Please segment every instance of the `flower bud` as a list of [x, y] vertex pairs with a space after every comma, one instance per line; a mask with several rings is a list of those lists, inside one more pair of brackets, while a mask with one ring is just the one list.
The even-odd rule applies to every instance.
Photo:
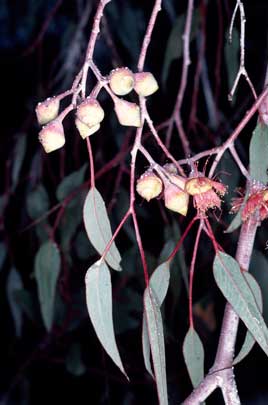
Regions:
[[65, 139], [63, 126], [61, 122], [56, 120], [54, 120], [48, 124], [44, 127], [42, 129], [39, 133], [39, 140], [41, 143], [46, 153], [49, 153], [62, 147], [65, 143]]
[[181, 215], [185, 216], [187, 215], [189, 200], [189, 195], [183, 191], [180, 191], [176, 186], [171, 183], [169, 183], [165, 186], [164, 195], [164, 200], [166, 208], [181, 214]]
[[172, 163], [168, 163], [164, 165], [163, 168], [166, 171], [170, 174], [177, 174], [177, 170], [176, 166]]
[[38, 104], [35, 110], [36, 112], [38, 122], [40, 125], [44, 125], [53, 120], [57, 117], [59, 110], [60, 103], [58, 99], [56, 98], [49, 98], [44, 101]]
[[132, 91], [135, 82], [134, 75], [131, 70], [126, 67], [122, 67], [124, 68], [118, 68], [114, 70], [112, 70], [109, 76], [109, 84], [111, 89], [116, 95], [120, 95], [122, 96], [127, 94]]
[[77, 118], [76, 117], [75, 123], [76, 127], [79, 132], [80, 136], [84, 139], [99, 130], [100, 126], [100, 124], [96, 124], [96, 125], [90, 127], [85, 124]]
[[153, 75], [149, 72], [143, 72], [139, 73], [135, 73], [135, 84], [134, 88], [137, 94], [145, 97], [150, 95], [156, 92], [157, 91], [159, 87], [157, 82]]
[[210, 179], [209, 179], [205, 177], [198, 177], [194, 178], [191, 178], [186, 182], [185, 187], [185, 191], [191, 195], [193, 196], [197, 194], [200, 194], [212, 189], [212, 185]]
[[172, 174], [169, 176], [169, 180], [181, 189], [184, 190], [185, 188], [186, 179], [183, 177], [176, 174]]
[[141, 123], [140, 114], [140, 109], [138, 105], [134, 103], [129, 102], [125, 100], [118, 99], [115, 103], [115, 111], [118, 119], [121, 125], [127, 126], [131, 126], [140, 127]]
[[151, 171], [146, 171], [137, 181], [137, 183], [136, 190], [138, 194], [149, 202], [151, 199], [157, 197], [162, 191], [163, 185], [161, 179], [157, 176]]
[[104, 111], [97, 100], [89, 97], [84, 101], [77, 107], [77, 111], [76, 114], [77, 118], [89, 127], [92, 127], [98, 124], [103, 120], [104, 116]]

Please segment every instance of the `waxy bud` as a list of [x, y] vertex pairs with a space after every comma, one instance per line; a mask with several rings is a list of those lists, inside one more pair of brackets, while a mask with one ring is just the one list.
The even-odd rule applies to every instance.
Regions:
[[63, 126], [61, 122], [56, 120], [52, 122], [51, 122], [44, 127], [43, 128], [39, 133], [39, 140], [41, 143], [46, 153], [49, 153], [62, 147], [65, 143], [65, 139]]
[[80, 136], [84, 139], [99, 130], [100, 126], [100, 124], [96, 124], [96, 125], [90, 127], [85, 124], [77, 118], [76, 117], [75, 123], [76, 127], [79, 132]]
[[147, 171], [149, 172], [145, 172], [137, 181], [137, 184], [136, 189], [138, 194], [149, 202], [151, 199], [157, 197], [162, 191], [163, 185], [161, 179], [155, 175], [152, 171]]
[[127, 126], [131, 126], [140, 127], [141, 123], [140, 113], [140, 109], [138, 105], [124, 100], [118, 99], [115, 103], [115, 111], [118, 119], [121, 125]]
[[116, 95], [120, 95], [122, 96], [127, 94], [132, 91], [135, 82], [134, 75], [131, 70], [130, 70], [126, 67], [122, 67], [124, 68], [118, 68], [114, 70], [112, 70], [109, 76], [109, 84], [111, 89]]
[[176, 174], [171, 174], [169, 177], [169, 179], [170, 181], [181, 189], [184, 190], [185, 188], [186, 179], [183, 177]]
[[134, 88], [137, 94], [145, 97], [150, 95], [156, 92], [157, 91], [159, 87], [157, 82], [153, 75], [149, 72], [143, 72], [139, 73], [135, 73], [135, 84]]
[[189, 200], [189, 195], [183, 191], [179, 190], [177, 186], [170, 183], [165, 186], [164, 195], [164, 200], [166, 208], [167, 208], [180, 214], [185, 216], [187, 215]]
[[58, 115], [60, 103], [58, 99], [56, 98], [48, 98], [48, 99], [42, 102], [38, 103], [38, 104], [35, 110], [36, 112], [38, 122], [40, 125], [44, 125], [55, 119]]
[[209, 179], [205, 177], [196, 177], [188, 180], [185, 185], [185, 191], [191, 195], [194, 196], [198, 194], [200, 194], [212, 189], [213, 187], [210, 179]]
[[98, 124], [103, 120], [104, 116], [104, 111], [97, 100], [89, 97], [78, 106], [76, 114], [77, 118], [89, 127], [92, 127]]

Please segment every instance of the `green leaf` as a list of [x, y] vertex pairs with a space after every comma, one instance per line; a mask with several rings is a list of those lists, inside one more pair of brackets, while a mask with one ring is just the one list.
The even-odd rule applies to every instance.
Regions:
[[30, 218], [34, 220], [39, 218], [40, 217], [46, 212], [48, 211], [49, 207], [49, 198], [46, 190], [42, 184], [39, 184], [35, 189], [28, 194], [26, 202], [27, 211]]
[[[90, 241], [99, 254], [102, 254], [112, 237], [112, 233], [110, 224], [105, 204], [100, 194], [96, 188], [91, 188], [88, 193], [84, 203], [83, 214], [84, 223], [88, 237]], [[121, 259], [120, 254], [114, 242], [113, 242], [110, 248], [105, 257], [105, 259], [110, 266], [115, 270], [121, 271], [120, 263]]]
[[268, 165], [268, 128], [265, 124], [259, 123], [256, 127], [253, 133], [250, 144], [250, 175], [253, 180], [263, 183], [265, 185], [268, 181], [268, 175], [267, 171]]
[[58, 250], [55, 244], [49, 241], [40, 246], [35, 258], [35, 263], [34, 267], [36, 282], [37, 280], [38, 295], [40, 304], [41, 312], [46, 329], [49, 330], [51, 329], [53, 323], [54, 313], [54, 305], [57, 282], [60, 271], [60, 255]]
[[[165, 54], [163, 67], [162, 74], [162, 81], [163, 85], [165, 85], [168, 77], [169, 71], [171, 64], [175, 59], [179, 59], [182, 55], [183, 51], [183, 45], [182, 36], [184, 31], [186, 18], [185, 14], [178, 16], [173, 26], [168, 40]], [[190, 42], [196, 37], [198, 30], [198, 26], [200, 21], [200, 17], [196, 9], [193, 14], [192, 22], [191, 27]]]
[[214, 277], [219, 288], [227, 300], [252, 334], [257, 342], [268, 356], [268, 330], [258, 307], [256, 303], [255, 298], [246, 280], [241, 271], [238, 263], [230, 256], [223, 253], [218, 253], [215, 258], [213, 267]]
[[203, 345], [197, 333], [194, 329], [190, 327], [185, 337], [183, 344], [183, 352], [184, 358], [186, 365], [193, 387], [197, 387], [204, 377], [204, 350]]
[[101, 260], [99, 260], [88, 269], [85, 279], [86, 289], [86, 299], [88, 312], [95, 331], [104, 349], [121, 371], [127, 377], [126, 373], [123, 367], [119, 352], [116, 343], [114, 330], [112, 312], [112, 289], [110, 272], [105, 262]]
[[84, 363], [83, 362], [81, 352], [81, 348], [79, 344], [77, 343], [73, 343], [75, 344], [72, 344], [67, 354], [66, 359], [66, 367], [68, 372], [75, 376], [79, 376], [83, 375], [86, 371], [86, 368]]
[[228, 227], [225, 231], [225, 233], [232, 233], [232, 232], [240, 227], [242, 222], [241, 213], [241, 208], [239, 212], [237, 212], [237, 213], [231, 222]]
[[[65, 177], [59, 185], [56, 192], [56, 196], [59, 202], [63, 200], [68, 196], [82, 184], [84, 180], [85, 174], [87, 167], [87, 163], [86, 163], [78, 170]], [[69, 204], [70, 207], [73, 203], [73, 201], [72, 200]]]
[[[225, 61], [227, 70], [228, 84], [229, 89], [230, 91], [233, 86], [234, 81], [239, 69], [239, 64], [240, 42], [239, 34], [238, 30], [234, 27], [233, 26], [232, 35], [232, 41], [230, 44], [227, 38], [225, 45], [224, 51], [225, 55]], [[234, 103], [235, 97], [233, 97], [232, 104]], [[228, 37], [229, 33], [229, 29], [226, 36]]]
[[[166, 295], [169, 284], [170, 276], [169, 262], [165, 262], [156, 268], [150, 279], [149, 287], [147, 287], [144, 293], [144, 309], [142, 337], [143, 351], [144, 360], [147, 371], [153, 376], [155, 376], [159, 400], [160, 404], [168, 404], [167, 393], [166, 370], [164, 337], [162, 320], [160, 307]], [[150, 352], [151, 350], [154, 369], [154, 373], [153, 375], [150, 362]]]
[[11, 268], [11, 269], [8, 275], [7, 282], [7, 296], [14, 323], [15, 331], [15, 333], [17, 337], [21, 336], [22, 326], [22, 309], [21, 307], [17, 305], [16, 299], [15, 297], [16, 291], [21, 290], [23, 287], [22, 281], [20, 275], [15, 268]]
[[18, 181], [22, 165], [25, 157], [26, 147], [26, 135], [23, 133], [19, 133], [17, 139], [17, 143], [16, 141], [15, 147], [13, 151], [13, 162], [11, 175], [12, 183], [12, 190], [14, 191], [18, 183]]
[[[253, 252], [249, 269], [250, 272], [254, 277], [257, 281], [260, 287], [262, 292], [263, 302], [263, 316], [266, 322], [268, 322], [268, 260], [266, 256], [266, 255], [259, 251], [255, 250], [253, 250]], [[267, 254], [267, 250], [264, 252]]]
[[[261, 290], [257, 282], [252, 275], [245, 271], [244, 276], [255, 298], [257, 306], [258, 306], [261, 313], [263, 309], [262, 296]], [[247, 331], [244, 343], [243, 344], [238, 355], [236, 357], [233, 362], [233, 366], [234, 365], [240, 362], [248, 355], [255, 343], [255, 340], [251, 333]]]

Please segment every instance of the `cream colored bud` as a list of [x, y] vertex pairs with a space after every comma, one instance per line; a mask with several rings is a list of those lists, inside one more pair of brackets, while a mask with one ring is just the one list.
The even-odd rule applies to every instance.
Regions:
[[212, 189], [212, 185], [211, 180], [205, 177], [195, 177], [197, 178], [192, 178], [187, 181], [185, 185], [185, 188], [186, 192], [193, 196], [199, 194], [206, 192]]
[[97, 124], [91, 127], [88, 126], [81, 121], [77, 118], [76, 117], [75, 124], [77, 129], [81, 137], [84, 139], [89, 136], [98, 131], [100, 127], [100, 124]]
[[35, 110], [36, 112], [38, 122], [40, 125], [44, 125], [55, 119], [58, 115], [60, 104], [59, 100], [56, 98], [49, 98], [44, 101], [38, 104]]
[[115, 103], [115, 111], [118, 119], [121, 125], [127, 126], [131, 126], [140, 127], [141, 123], [140, 113], [140, 109], [138, 105], [134, 103], [129, 102], [125, 100], [118, 99]]
[[188, 215], [187, 214], [189, 201], [189, 196], [186, 192], [178, 190], [178, 188], [174, 185], [170, 183], [165, 187], [164, 196], [165, 207], [184, 216]]
[[63, 126], [61, 122], [56, 120], [55, 120], [46, 125], [39, 133], [39, 140], [41, 143], [46, 153], [49, 153], [62, 147], [65, 143], [65, 139]]
[[109, 76], [109, 84], [111, 89], [116, 95], [120, 95], [122, 96], [127, 94], [133, 90], [135, 81], [134, 76], [134, 75], [131, 70], [126, 67], [122, 67], [124, 68], [118, 68], [114, 70], [112, 70]]
[[263, 201], [267, 202], [268, 200], [268, 190], [265, 190], [263, 193]]
[[158, 90], [159, 87], [157, 82], [154, 76], [149, 72], [143, 72], [139, 73], [135, 73], [135, 84], [134, 88], [137, 94], [145, 97], [150, 95], [154, 93]]
[[152, 172], [146, 173], [146, 172], [138, 179], [137, 183], [136, 188], [138, 194], [149, 202], [152, 198], [159, 196], [162, 191], [163, 185], [161, 179], [158, 177]]
[[76, 114], [77, 118], [89, 127], [92, 127], [98, 124], [103, 120], [104, 116], [104, 111], [97, 100], [89, 97], [78, 106], [77, 109]]

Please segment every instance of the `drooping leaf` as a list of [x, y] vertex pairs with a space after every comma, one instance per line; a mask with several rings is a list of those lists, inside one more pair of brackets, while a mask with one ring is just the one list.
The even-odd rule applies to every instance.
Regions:
[[[61, 183], [59, 185], [57, 189], [56, 194], [58, 201], [62, 201], [63, 200], [82, 184], [84, 180], [85, 174], [87, 168], [87, 164], [84, 164], [79, 170], [75, 171], [63, 179]], [[69, 205], [71, 206], [72, 204], [72, 200]]]
[[[229, 91], [233, 87], [234, 81], [239, 69], [239, 60], [240, 44], [240, 40], [238, 30], [234, 27], [233, 26], [232, 35], [232, 41], [230, 44], [228, 40], [226, 40], [225, 45], [224, 51], [225, 57], [225, 62], [227, 71], [228, 83]], [[235, 99], [235, 97], [233, 97], [232, 103], [234, 103]], [[228, 31], [227, 36], [229, 33]]]
[[60, 255], [58, 250], [55, 244], [49, 241], [41, 245], [36, 255], [34, 268], [36, 281], [37, 281], [38, 295], [40, 304], [41, 312], [44, 323], [47, 330], [51, 329], [53, 323], [54, 311], [54, 305], [57, 282], [60, 270]]
[[79, 344], [77, 343], [73, 343], [75, 344], [72, 344], [67, 354], [66, 359], [66, 365], [67, 371], [75, 376], [80, 376], [84, 374], [86, 370], [85, 364], [83, 362], [81, 352], [81, 348]]
[[42, 216], [49, 208], [49, 198], [46, 190], [42, 184], [39, 184], [36, 188], [29, 193], [27, 197], [26, 203], [28, 215], [29, 215], [31, 219], [35, 220]]
[[263, 350], [268, 356], [268, 330], [256, 302], [255, 298], [240, 269], [240, 267], [236, 260], [224, 253], [221, 252], [216, 255], [213, 266], [214, 277], [219, 288], [227, 300], [232, 306], [237, 314], [245, 324]]
[[183, 352], [184, 358], [186, 365], [193, 387], [197, 387], [204, 377], [204, 350], [203, 345], [197, 333], [194, 329], [190, 327], [185, 337], [183, 344]]
[[[171, 31], [168, 41], [165, 54], [163, 67], [162, 74], [162, 82], [164, 86], [168, 77], [169, 71], [171, 64], [175, 59], [179, 59], [182, 55], [183, 51], [183, 43], [182, 36], [184, 31], [186, 18], [185, 14], [178, 16], [175, 22]], [[198, 31], [198, 27], [200, 19], [200, 17], [196, 9], [193, 14], [192, 22], [191, 27], [190, 42], [196, 37]]]
[[[112, 233], [110, 224], [105, 204], [100, 194], [96, 188], [91, 188], [88, 193], [84, 203], [83, 214], [84, 223], [89, 240], [98, 252], [100, 254], [102, 254], [112, 237]], [[110, 266], [115, 270], [121, 271], [120, 263], [121, 259], [120, 254], [114, 242], [113, 242], [110, 248], [105, 257], [105, 259]]]
[[268, 175], [267, 171], [268, 165], [268, 126], [261, 123], [258, 123], [253, 133], [250, 144], [250, 175], [253, 180], [263, 183], [265, 185], [268, 181]]
[[[166, 295], [169, 283], [170, 275], [169, 262], [165, 262], [156, 268], [150, 279], [149, 287], [146, 288], [144, 295], [144, 309], [142, 339], [143, 349], [143, 353], [146, 369], [151, 375], [155, 377], [158, 392], [159, 402], [162, 404], [167, 404], [167, 389], [166, 376], [165, 351], [163, 327], [160, 307]], [[154, 369], [154, 373], [152, 372], [150, 360], [150, 352], [151, 350]]]
[[239, 228], [242, 222], [241, 215], [241, 209], [235, 216], [231, 222], [228, 227], [225, 231], [225, 233], [231, 233], [235, 230]]
[[124, 370], [116, 342], [113, 323], [112, 308], [112, 291], [110, 271], [109, 271], [108, 267], [104, 261], [99, 260], [88, 269], [85, 279], [86, 287], [86, 299], [88, 312], [95, 331], [103, 347], [107, 353], [122, 372], [127, 377], [125, 370]]
[[[234, 365], [240, 362], [248, 355], [255, 343], [255, 339], [249, 331], [247, 331], [246, 335], [245, 340], [238, 354], [235, 358], [233, 362], [233, 366]], [[261, 313], [263, 309], [262, 296], [261, 290], [257, 282], [252, 275], [245, 271], [244, 276], [249, 286], [253, 293], [257, 304]]]
[[16, 303], [16, 304], [20, 309], [23, 314], [26, 314], [27, 317], [33, 321], [37, 319], [38, 315], [36, 310], [36, 306], [33, 298], [29, 291], [25, 290], [27, 289], [21, 288], [23, 289], [16, 289], [13, 293], [14, 299]]
[[262, 293], [263, 305], [263, 316], [267, 324], [268, 320], [268, 265], [267, 250], [265, 250], [265, 253], [260, 252], [262, 251], [253, 250], [253, 252], [249, 269], [250, 273], [253, 275], [261, 289]]
[[14, 150], [13, 151], [13, 162], [11, 175], [12, 181], [12, 190], [14, 190], [17, 186], [21, 169], [25, 157], [26, 147], [26, 135], [22, 133], [18, 134], [18, 135]]
[[21, 336], [22, 324], [22, 309], [17, 304], [15, 296], [16, 292], [16, 291], [21, 290], [23, 286], [22, 281], [20, 275], [15, 268], [11, 268], [11, 269], [8, 275], [7, 282], [7, 296], [14, 323], [15, 331], [17, 337]]

